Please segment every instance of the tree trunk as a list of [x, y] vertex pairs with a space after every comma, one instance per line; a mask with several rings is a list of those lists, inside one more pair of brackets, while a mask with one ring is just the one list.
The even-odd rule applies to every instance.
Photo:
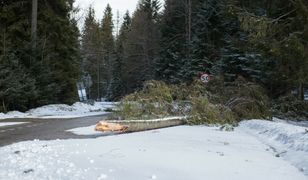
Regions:
[[6, 30], [4, 30], [3, 35], [3, 55], [5, 58], [6, 54]]
[[299, 88], [299, 96], [300, 100], [304, 100], [304, 85], [301, 81]]
[[36, 45], [37, 33], [37, 18], [38, 4], [38, 0], [32, 0], [32, 14], [31, 29], [31, 33], [32, 49], [34, 50], [36, 49]]
[[2, 100], [2, 109], [5, 114], [7, 111], [7, 110], [4, 100]]
[[187, 11], [186, 14], [186, 19], [187, 17], [186, 21], [187, 25], [186, 23], [186, 30], [187, 40], [187, 44], [190, 45], [191, 41], [191, 29], [192, 21], [191, 23], [192, 18], [191, 20], [192, 16], [191, 18], [192, 12], [192, 7], [191, 0], [187, 0], [186, 11]]
[[97, 63], [98, 64], [97, 71], [97, 100], [100, 99], [101, 99], [100, 96], [100, 61], [98, 58]]

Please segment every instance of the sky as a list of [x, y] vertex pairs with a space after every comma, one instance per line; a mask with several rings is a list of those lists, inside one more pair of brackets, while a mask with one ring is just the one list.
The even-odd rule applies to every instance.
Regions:
[[75, 3], [75, 7], [79, 7], [80, 11], [77, 17], [79, 24], [80, 28], [83, 24], [84, 18], [85, 13], [86, 15], [87, 10], [90, 5], [95, 8], [96, 18], [97, 20], [101, 20], [103, 16], [104, 9], [105, 9], [108, 3], [109, 3], [113, 11], [114, 20], [116, 20], [117, 15], [117, 11], [119, 11], [119, 15], [121, 20], [123, 16], [126, 11], [129, 10], [131, 15], [136, 8], [137, 4], [139, 0], [76, 0]]
[[[84, 23], [84, 17], [90, 5], [95, 9], [96, 17], [97, 20], [101, 20], [103, 16], [104, 11], [108, 3], [109, 3], [111, 7], [113, 10], [113, 15], [115, 27], [116, 27], [116, 23], [117, 13], [119, 10], [120, 24], [126, 11], [129, 10], [130, 14], [131, 14], [135, 11], [137, 4], [139, 0], [75, 0], [75, 7], [79, 7], [80, 11], [79, 12], [76, 16], [78, 20], [79, 26], [79, 27], [82, 31], [83, 21]], [[163, 2], [163, 0], [160, 1]]]

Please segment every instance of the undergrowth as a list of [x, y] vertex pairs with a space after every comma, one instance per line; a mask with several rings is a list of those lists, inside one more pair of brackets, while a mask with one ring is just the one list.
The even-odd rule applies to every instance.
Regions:
[[115, 114], [117, 119], [128, 119], [126, 120], [162, 118], [169, 116], [187, 116], [189, 124], [237, 124], [241, 119], [264, 118], [270, 118], [268, 99], [264, 90], [258, 85], [242, 80], [227, 84], [223, 80], [218, 78], [206, 85], [197, 80], [190, 84], [169, 85], [160, 81], [149, 81], [144, 84], [144, 88], [140, 91], [136, 92], [125, 97], [118, 106], [118, 110]]
[[272, 104], [272, 111], [275, 116], [283, 119], [288, 118], [286, 119], [299, 120], [307, 120], [308, 118], [308, 101], [302, 101], [297, 99], [296, 97], [290, 95], [288, 96], [280, 97], [279, 99], [275, 100]]

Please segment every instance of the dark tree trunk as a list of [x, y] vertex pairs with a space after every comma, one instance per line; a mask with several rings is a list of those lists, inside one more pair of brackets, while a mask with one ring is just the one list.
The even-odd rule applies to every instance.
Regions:
[[32, 0], [32, 13], [31, 28], [31, 35], [32, 47], [34, 51], [36, 49], [36, 45], [37, 31], [37, 16], [38, 4], [38, 0]]
[[304, 84], [302, 83], [300, 83], [299, 90], [299, 96], [300, 100], [304, 100]]

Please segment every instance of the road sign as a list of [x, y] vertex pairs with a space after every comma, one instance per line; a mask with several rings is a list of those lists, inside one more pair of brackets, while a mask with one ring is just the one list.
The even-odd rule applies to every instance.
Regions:
[[200, 80], [204, 83], [208, 83], [210, 80], [210, 75], [208, 74], [202, 74], [200, 79], [202, 79]]

